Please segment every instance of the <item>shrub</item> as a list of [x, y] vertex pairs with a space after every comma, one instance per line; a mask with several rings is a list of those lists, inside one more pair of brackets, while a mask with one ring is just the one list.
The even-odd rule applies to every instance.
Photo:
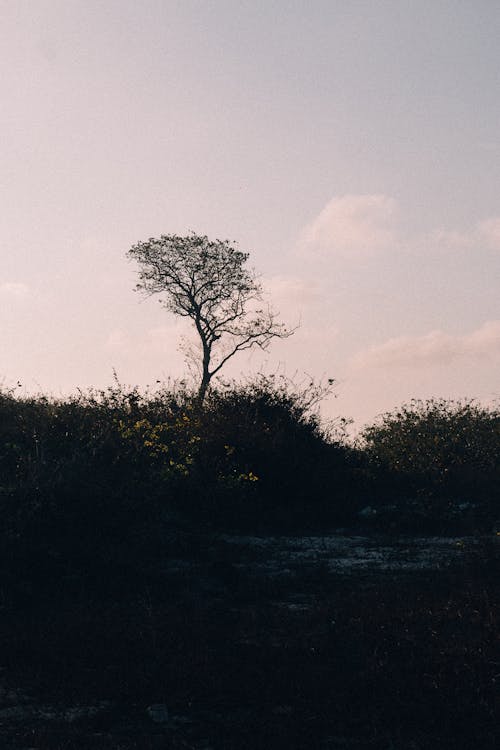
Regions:
[[148, 435], [142, 435], [143, 445], [127, 436], [141, 432], [132, 426], [151, 424], [150, 433], [172, 406], [169, 402], [142, 395], [135, 389], [127, 391], [117, 384], [106, 391], [81, 393], [65, 400], [52, 400], [45, 397], [15, 398], [10, 394], [2, 394], [0, 401], [2, 493], [2, 556], [10, 559], [9, 566], [30, 567], [41, 575], [72, 578], [99, 577], [100, 571], [110, 572], [113, 565], [130, 569], [144, 564], [162, 542], [160, 524], [162, 508], [168, 503], [168, 493], [174, 494], [175, 489], [169, 477], [165, 477], [156, 450], [146, 444]]
[[244, 519], [264, 526], [268, 523], [285, 526], [299, 523], [309, 525], [325, 520], [339, 520], [345, 516], [350, 484], [349, 450], [336, 433], [322, 424], [315, 408], [319, 400], [327, 394], [331, 387], [310, 383], [304, 388], [296, 387], [287, 379], [261, 376], [245, 385], [230, 383], [210, 392], [200, 416], [200, 445], [198, 471], [202, 478], [211, 477], [219, 505], [220, 517]]
[[366, 428], [362, 435], [362, 446], [368, 459], [373, 480], [378, 479], [380, 490], [384, 493], [421, 497], [432, 501], [427, 511], [432, 515], [438, 510], [443, 513], [451, 511], [458, 505], [478, 505], [477, 517], [491, 520], [499, 512], [494, 503], [500, 488], [500, 412], [496, 409], [484, 407], [472, 401], [442, 400], [414, 401], [394, 412], [383, 415], [377, 423]]

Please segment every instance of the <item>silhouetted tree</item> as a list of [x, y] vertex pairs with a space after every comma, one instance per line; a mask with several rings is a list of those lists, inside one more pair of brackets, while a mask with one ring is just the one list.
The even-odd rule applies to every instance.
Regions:
[[273, 338], [286, 338], [294, 332], [277, 321], [276, 315], [270, 307], [263, 305], [262, 287], [253, 271], [245, 267], [249, 256], [227, 240], [213, 240], [193, 233], [187, 236], [167, 235], [137, 243], [126, 253], [139, 264], [139, 282], [136, 289], [149, 295], [164, 294], [165, 298], [159, 301], [172, 313], [192, 320], [201, 344], [199, 400], [202, 404], [211, 380], [234, 355], [253, 346], [266, 349]]

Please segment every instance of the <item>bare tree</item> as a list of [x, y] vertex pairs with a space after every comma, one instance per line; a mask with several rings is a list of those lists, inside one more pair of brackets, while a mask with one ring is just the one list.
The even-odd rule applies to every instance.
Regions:
[[237, 249], [236, 244], [226, 240], [213, 240], [193, 233], [187, 236], [167, 235], [137, 243], [126, 254], [139, 264], [139, 282], [135, 288], [148, 295], [165, 294], [160, 301], [166, 309], [179, 316], [191, 318], [201, 345], [200, 368], [201, 380], [198, 393], [199, 401], [203, 402], [211, 380], [232, 357], [239, 352], [256, 346], [265, 350], [273, 338], [285, 338], [295, 332], [277, 321], [276, 315], [270, 307], [263, 305], [262, 287], [254, 272], [245, 267], [249, 255]]

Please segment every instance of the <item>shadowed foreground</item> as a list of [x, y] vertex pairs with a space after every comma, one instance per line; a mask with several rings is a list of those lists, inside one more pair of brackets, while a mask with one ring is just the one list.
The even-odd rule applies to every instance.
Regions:
[[[142, 570], [135, 581], [103, 576], [88, 589], [76, 590], [69, 579], [59, 589], [17, 594], [17, 601], [4, 602], [1, 630], [0, 735], [2, 747], [47, 750], [86, 748], [214, 748], [349, 748], [386, 749], [497, 748], [500, 681], [498, 551], [497, 541], [446, 541], [440, 546], [451, 554], [438, 556], [420, 570], [400, 564], [387, 568], [366, 561], [356, 566], [356, 552], [342, 573], [330, 564], [307, 542], [295, 544], [311, 553], [298, 558], [290, 553], [291, 543], [230, 537], [212, 538], [183, 534], [172, 535], [168, 542], [169, 553], [161, 570]], [[385, 554], [391, 548], [393, 561], [408, 559], [408, 549], [425, 548], [424, 541], [346, 540], [343, 546]], [[281, 561], [271, 569], [269, 560]]]

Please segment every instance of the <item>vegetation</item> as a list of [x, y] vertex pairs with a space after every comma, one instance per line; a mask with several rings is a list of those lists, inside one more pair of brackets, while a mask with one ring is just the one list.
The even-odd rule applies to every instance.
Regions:
[[458, 517], [468, 520], [472, 527], [483, 527], [499, 519], [498, 499], [500, 495], [500, 411], [482, 406], [472, 401], [430, 400], [425, 402], [415, 401], [391, 413], [383, 415], [377, 423], [366, 428], [362, 436], [361, 448], [367, 461], [368, 472], [379, 481], [387, 500], [396, 501], [398, 513], [414, 515], [408, 522], [417, 522], [416, 516], [428, 522], [441, 520], [443, 530], [455, 524]]
[[139, 282], [136, 289], [147, 294], [165, 294], [162, 302], [166, 309], [178, 316], [190, 318], [194, 325], [201, 351], [199, 358], [194, 351], [188, 351], [188, 355], [199, 367], [201, 378], [198, 395], [201, 404], [213, 378], [234, 355], [255, 346], [265, 350], [273, 338], [286, 338], [294, 332], [277, 321], [275, 313], [263, 302], [261, 285], [253, 272], [246, 267], [249, 255], [237, 249], [233, 242], [217, 240], [212, 241], [205, 237], [193, 233], [187, 236], [166, 235], [138, 243], [129, 250], [128, 256], [139, 264]]
[[[4, 533], [23, 540], [42, 525], [60, 545], [74, 536], [76, 545], [92, 551], [101, 541], [106, 548], [110, 535], [122, 544], [125, 529], [140, 537], [139, 529], [171, 516], [221, 528], [299, 530], [370, 523], [383, 528], [389, 519], [392, 528], [418, 532], [423, 522], [438, 532], [490, 529], [500, 520], [498, 502], [500, 483], [500, 412], [469, 402], [436, 401], [411, 403], [367, 428], [354, 447], [340, 429], [326, 429], [315, 410], [318, 400], [333, 386], [296, 388], [283, 378], [260, 378], [243, 385], [231, 383], [209, 391], [202, 409], [196, 395], [183, 387], [142, 393], [137, 389], [125, 389], [117, 383], [107, 391], [82, 393], [63, 401], [42, 397], [19, 398], [5, 391], [0, 397], [0, 462]], [[367, 505], [374, 513], [362, 514]]]
[[[328, 427], [317, 417], [316, 404], [334, 385], [295, 388], [283, 378], [259, 378], [242, 385], [231, 383], [208, 390], [202, 407], [197, 394], [181, 386], [145, 393], [116, 384], [106, 391], [82, 393], [66, 400], [0, 394], [0, 610], [0, 744], [7, 749], [34, 747], [44, 750], [171, 748], [329, 748], [439, 750], [498, 747], [497, 703], [500, 555], [497, 535], [500, 431], [498, 411], [467, 402], [416, 402], [382, 418], [353, 446], [343, 432], [343, 422]], [[237, 552], [218, 533], [224, 531], [315, 533], [341, 527], [364, 531], [481, 531], [490, 541], [464, 547], [461, 567], [405, 575], [336, 573], [315, 562], [270, 578], [261, 570], [257, 551]], [[156, 726], [146, 710], [153, 704], [166, 705], [172, 719]]]

